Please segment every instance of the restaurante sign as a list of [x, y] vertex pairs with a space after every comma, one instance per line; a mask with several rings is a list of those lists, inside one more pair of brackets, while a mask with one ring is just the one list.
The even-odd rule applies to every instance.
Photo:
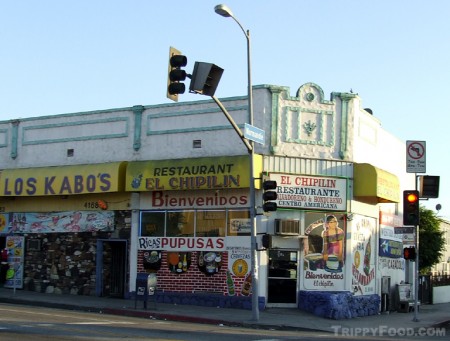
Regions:
[[288, 174], [270, 173], [270, 179], [277, 181], [277, 206], [284, 208], [312, 209], [317, 210], [342, 211], [346, 211], [347, 203], [347, 180], [343, 178], [338, 178], [318, 177], [299, 175]]

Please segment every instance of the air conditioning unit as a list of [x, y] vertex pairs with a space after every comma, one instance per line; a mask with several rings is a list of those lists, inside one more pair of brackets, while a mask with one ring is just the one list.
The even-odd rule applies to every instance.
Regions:
[[300, 221], [298, 220], [286, 220], [276, 219], [275, 222], [275, 234], [278, 235], [299, 235], [300, 233]]

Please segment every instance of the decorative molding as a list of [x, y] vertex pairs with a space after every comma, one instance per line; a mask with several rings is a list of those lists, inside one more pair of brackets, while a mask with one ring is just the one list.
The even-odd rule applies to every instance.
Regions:
[[[177, 134], [181, 133], [196, 132], [208, 131], [229, 130], [234, 128], [230, 125], [214, 125], [192, 126], [192, 117], [202, 115], [221, 114], [220, 108], [212, 107], [199, 110], [184, 111], [164, 112], [148, 115], [146, 118], [147, 122], [146, 127], [147, 125], [146, 136], [154, 135]], [[183, 120], [176, 121], [180, 124], [185, 126], [186, 128], [183, 127], [175, 128], [165, 124], [165, 127], [172, 127], [169, 129], [160, 129], [154, 128], [155, 124], [154, 124], [158, 119], [177, 118], [183, 118]], [[246, 106], [236, 106], [228, 108], [227, 111], [232, 112], [244, 112], [246, 118], [248, 107]], [[202, 121], [203, 125], [212, 121], [204, 118]], [[238, 125], [240, 129], [244, 130], [244, 123]], [[185, 118], [190, 115], [191, 120]]]
[[356, 97], [356, 94], [348, 93], [333, 93], [333, 96], [338, 96], [341, 100], [341, 135], [340, 137], [341, 141], [339, 155], [343, 161], [347, 156], [348, 148], [348, 127], [349, 105], [349, 101]]
[[0, 148], [3, 148], [8, 146], [8, 129], [0, 129]]
[[[332, 147], [335, 143], [335, 115], [334, 111], [318, 110], [296, 107], [285, 107], [283, 115], [284, 135], [284, 142], [291, 143], [317, 145]], [[305, 124], [310, 127], [315, 127], [309, 130], [305, 129]], [[313, 131], [316, 131], [315, 136], [312, 136]]]
[[[114, 117], [114, 118], [90, 120], [50, 124], [31, 126], [23, 128], [22, 133], [22, 145], [34, 145], [52, 143], [57, 143], [73, 141], [80, 141], [104, 139], [108, 139], [128, 136], [129, 117]], [[93, 134], [81, 134], [83, 127], [90, 127], [92, 130], [96, 124], [101, 128], [97, 130], [93, 130]], [[101, 127], [108, 123], [109, 131], [116, 130], [117, 132], [106, 134], [96, 134], [95, 132], [104, 131]], [[68, 137], [67, 135], [59, 137], [58, 134], [60, 127], [64, 127], [66, 132], [71, 131], [72, 135]], [[41, 137], [38, 132], [45, 130], [46, 135]], [[52, 132], [55, 131], [54, 137], [52, 137]], [[74, 128], [69, 130], [67, 127]]]
[[141, 141], [142, 121], [142, 116], [144, 109], [145, 108], [141, 105], [137, 105], [132, 107], [132, 109], [134, 116], [134, 128], [135, 126], [134, 133], [134, 139], [133, 148], [136, 152], [140, 149], [141, 145]]
[[10, 155], [12, 159], [16, 159], [18, 155], [18, 142], [19, 128], [20, 120], [15, 120], [11, 121], [12, 125], [11, 144], [11, 148]]

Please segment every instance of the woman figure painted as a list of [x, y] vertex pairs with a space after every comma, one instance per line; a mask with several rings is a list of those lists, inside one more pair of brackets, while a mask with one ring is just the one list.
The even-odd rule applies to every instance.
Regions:
[[333, 215], [329, 215], [326, 219], [325, 225], [325, 229], [322, 233], [323, 243], [323, 258], [326, 263], [328, 260], [329, 256], [335, 256], [339, 262], [339, 265], [342, 266], [343, 262], [343, 257], [344, 239], [345, 237], [344, 230], [339, 227], [337, 218]]

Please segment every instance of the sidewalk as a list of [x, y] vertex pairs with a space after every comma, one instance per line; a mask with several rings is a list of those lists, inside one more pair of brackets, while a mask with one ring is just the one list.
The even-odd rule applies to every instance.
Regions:
[[424, 328], [446, 328], [449, 335], [450, 317], [450, 303], [421, 306], [418, 315], [418, 321], [414, 321], [414, 312], [406, 313], [392, 312], [371, 316], [340, 320], [334, 320], [318, 317], [309, 313], [293, 308], [269, 308], [260, 312], [258, 321], [252, 321], [252, 310], [244, 310], [224, 308], [156, 303], [151, 300], [147, 302], [146, 310], [142, 301], [135, 301], [131, 299], [125, 299], [72, 295], [60, 295], [40, 293], [29, 291], [0, 288], [0, 303], [11, 303], [74, 310], [78, 310], [117, 315], [199, 323], [240, 326], [258, 328], [301, 330], [315, 330], [336, 333], [350, 332], [367, 328], [377, 328], [381, 330], [396, 330], [403, 328], [410, 330], [424, 330]]

